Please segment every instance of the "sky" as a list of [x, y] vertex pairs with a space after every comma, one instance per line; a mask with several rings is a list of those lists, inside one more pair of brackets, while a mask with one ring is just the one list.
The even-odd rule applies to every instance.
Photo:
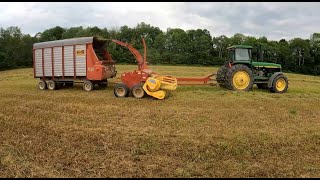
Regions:
[[56, 26], [60, 26], [64, 28], [68, 28], [77, 26], [90, 27], [96, 26], [102, 28], [118, 28], [124, 25], [131, 27], [135, 27], [138, 23], [143, 22], [159, 28], [165, 32], [168, 28], [180, 28], [185, 30], [194, 29], [207, 29], [212, 36], [216, 36], [225, 35], [229, 37], [237, 33], [258, 37], [266, 36], [270, 40], [279, 40], [283, 38], [287, 40], [297, 37], [308, 39], [313, 32], [320, 32], [320, 2], [0, 2], [0, 27], [5, 28], [12, 26], [19, 26], [24, 34], [29, 34], [33, 36], [37, 33]]

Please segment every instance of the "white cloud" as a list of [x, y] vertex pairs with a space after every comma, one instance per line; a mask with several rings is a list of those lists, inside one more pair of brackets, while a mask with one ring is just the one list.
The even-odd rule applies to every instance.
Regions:
[[65, 2], [0, 2], [0, 27], [19, 26], [23, 33], [28, 33], [33, 35], [44, 30], [55, 26], [59, 26], [67, 28], [75, 26], [97, 26], [101, 28], [105, 28], [119, 27], [125, 25], [132, 27], [136, 26], [139, 22], [144, 22], [160, 28], [163, 32], [168, 28], [180, 28], [185, 30], [192, 29], [207, 29], [214, 36], [225, 35], [230, 36], [236, 33], [248, 34], [258, 37], [265, 36], [269, 39], [278, 40], [285, 37], [290, 39], [294, 37], [309, 38], [311, 33], [319, 31], [320, 27], [320, 3], [314, 2], [305, 3], [301, 2], [297, 3], [291, 2], [287, 3], [283, 2], [255, 2], [253, 3], [245, 2], [172, 2], [87, 2], [83, 3]]

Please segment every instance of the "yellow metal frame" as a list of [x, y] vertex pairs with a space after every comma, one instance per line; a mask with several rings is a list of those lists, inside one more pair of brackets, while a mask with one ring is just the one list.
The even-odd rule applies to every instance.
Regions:
[[177, 79], [173, 77], [169, 76], [156, 76], [154, 77], [149, 77], [146, 81], [143, 86], [143, 88], [147, 94], [158, 99], [164, 99], [166, 95], [166, 91], [163, 90], [176, 90], [177, 86]]

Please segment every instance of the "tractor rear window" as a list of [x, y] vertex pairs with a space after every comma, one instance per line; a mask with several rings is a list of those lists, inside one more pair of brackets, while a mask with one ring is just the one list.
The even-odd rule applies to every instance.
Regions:
[[244, 60], [248, 61], [250, 60], [249, 53], [248, 49], [236, 49], [236, 60]]

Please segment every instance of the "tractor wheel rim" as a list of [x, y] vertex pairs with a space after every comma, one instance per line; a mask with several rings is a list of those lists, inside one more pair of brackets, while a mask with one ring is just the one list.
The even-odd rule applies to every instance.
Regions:
[[282, 78], [281, 78], [277, 80], [276, 83], [276, 89], [279, 91], [283, 91], [285, 89], [286, 85], [286, 81]]
[[235, 88], [239, 90], [243, 90], [247, 88], [249, 86], [250, 82], [250, 78], [249, 74], [245, 71], [239, 71], [235, 73], [233, 77], [233, 84]]
[[118, 95], [119, 96], [124, 96], [125, 94], [125, 89], [122, 87], [118, 87], [116, 90], [116, 92]]
[[139, 88], [135, 88], [137, 89], [134, 89], [133, 94], [134, 92], [135, 97], [141, 98], [142, 96], [143, 98], [144, 93], [143, 89]]
[[85, 86], [85, 89], [88, 91], [92, 90], [91, 89], [91, 85], [87, 83]]

